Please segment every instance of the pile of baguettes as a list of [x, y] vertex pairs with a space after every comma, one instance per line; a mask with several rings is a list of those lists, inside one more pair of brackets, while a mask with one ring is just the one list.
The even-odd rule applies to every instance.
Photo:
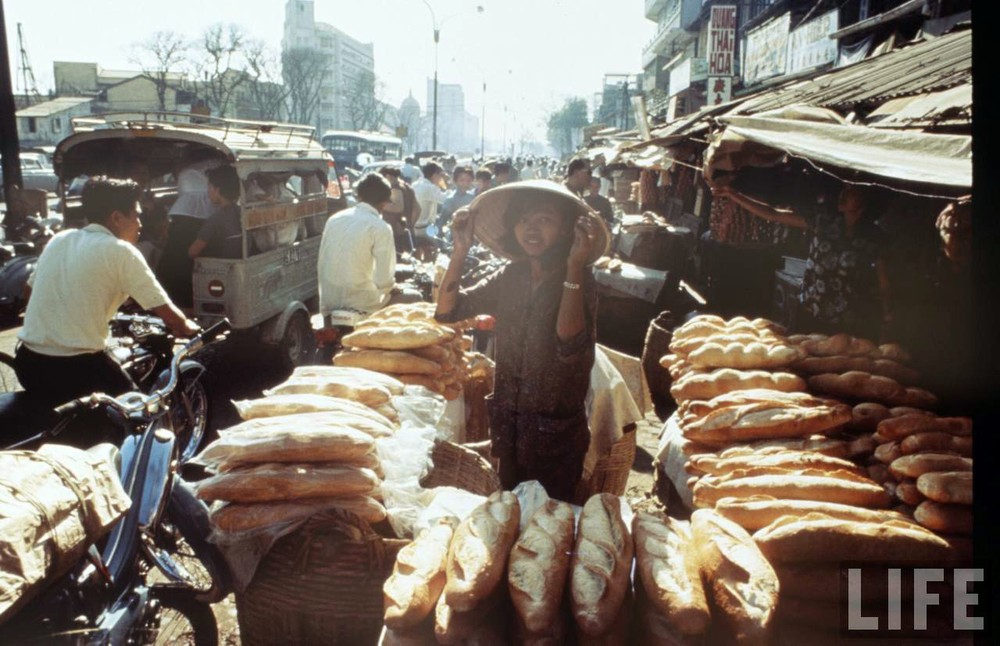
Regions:
[[[939, 418], [927, 410], [938, 403], [934, 395], [912, 385], [918, 377], [898, 345], [881, 345], [845, 335], [782, 336], [780, 328], [765, 320], [698, 318], [675, 331], [670, 355], [662, 361], [674, 377], [673, 388], [695, 506], [712, 510], [749, 532], [776, 573], [782, 591], [777, 620], [790, 632], [812, 630], [812, 637], [837, 630], [840, 619], [840, 563], [903, 561], [953, 562], [968, 557], [968, 541], [956, 536], [971, 528], [971, 423], [966, 418]], [[727, 348], [721, 360], [719, 346]]]
[[424, 386], [452, 401], [463, 392], [463, 384], [468, 380], [476, 365], [486, 365], [481, 361], [470, 363], [471, 340], [457, 332], [456, 327], [438, 323], [434, 318], [434, 303], [394, 304], [378, 311], [358, 324], [354, 331], [341, 340], [347, 350], [336, 355], [333, 361], [336, 366], [364, 368], [390, 375], [405, 384]]
[[210, 517], [215, 531], [235, 535], [257, 531], [301, 519], [328, 508], [341, 508], [355, 513], [372, 524], [384, 520], [387, 514], [381, 500], [381, 466], [374, 444], [377, 439], [392, 436], [398, 429], [389, 397], [403, 393], [403, 384], [383, 374], [365, 370], [331, 367], [298, 368], [288, 380], [268, 392], [261, 399], [233, 402], [244, 421], [225, 430], [195, 458], [214, 474], [196, 484], [197, 495], [205, 501], [214, 501]]
[[779, 586], [772, 570], [746, 531], [710, 510], [697, 511], [690, 523], [651, 513], [638, 513], [627, 525], [620, 498], [605, 493], [592, 496], [584, 505], [577, 525], [571, 505], [550, 499], [519, 526], [519, 500], [510, 492], [497, 492], [462, 522], [447, 517], [425, 530], [399, 554], [392, 574], [384, 585], [386, 633], [382, 644], [551, 643], [623, 644], [628, 643], [673, 644], [695, 643], [717, 629], [724, 643], [769, 635]]

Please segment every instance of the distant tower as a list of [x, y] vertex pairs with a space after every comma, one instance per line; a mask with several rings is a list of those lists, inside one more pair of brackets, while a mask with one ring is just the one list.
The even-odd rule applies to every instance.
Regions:
[[398, 115], [400, 125], [406, 127], [408, 131], [407, 136], [403, 137], [404, 147], [408, 152], [414, 152], [420, 140], [421, 131], [421, 110], [420, 105], [414, 97], [411, 91], [406, 99], [401, 103]]
[[22, 90], [26, 98], [27, 106], [33, 105], [41, 100], [32, 66], [30, 62], [23, 34], [22, 24], [18, 22], [17, 29], [20, 63], [19, 70], [22, 81]]
[[282, 43], [282, 49], [286, 50], [301, 47], [315, 47], [315, 17], [313, 0], [287, 0], [285, 7], [284, 33]]

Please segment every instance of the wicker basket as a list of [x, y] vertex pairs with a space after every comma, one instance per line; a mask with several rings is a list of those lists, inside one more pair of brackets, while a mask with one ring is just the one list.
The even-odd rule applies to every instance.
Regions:
[[421, 482], [421, 487], [428, 488], [443, 486], [451, 486], [466, 490], [476, 494], [487, 496], [500, 489], [499, 477], [489, 462], [474, 451], [450, 442], [440, 441], [435, 443], [432, 455], [433, 469]]
[[[396, 553], [410, 541], [379, 536], [363, 519], [337, 509], [314, 515], [301, 528], [279, 540], [261, 561], [253, 580], [246, 590], [235, 595], [242, 645], [284, 644], [377, 644], [382, 627], [383, 607], [382, 586], [392, 571]], [[433, 467], [422, 483], [423, 487], [452, 486], [487, 496], [500, 488], [498, 476], [484, 459], [474, 452], [449, 442], [436, 442], [433, 451]]]
[[636, 437], [635, 426], [626, 429], [622, 438], [617, 441], [606, 455], [599, 458], [589, 479], [582, 479], [577, 487], [576, 502], [581, 505], [592, 496], [598, 493], [610, 493], [620, 496], [625, 493], [629, 476], [636, 454]]
[[335, 510], [314, 515], [301, 528], [279, 540], [261, 562], [252, 582], [244, 592], [235, 594], [242, 645], [294, 644], [372, 644], [377, 641], [383, 618], [382, 585], [391, 572], [396, 553], [410, 541], [384, 538], [375, 533], [365, 521], [350, 513]]

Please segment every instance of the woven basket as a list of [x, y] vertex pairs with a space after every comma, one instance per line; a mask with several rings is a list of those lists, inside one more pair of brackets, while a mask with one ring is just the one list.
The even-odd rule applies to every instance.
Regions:
[[242, 645], [295, 644], [372, 644], [377, 642], [383, 619], [382, 585], [391, 572], [396, 553], [410, 541], [382, 538], [361, 518], [338, 509], [313, 515], [301, 528], [279, 540], [261, 562], [252, 582], [244, 592], [235, 594]]
[[428, 488], [450, 486], [466, 490], [479, 495], [487, 496], [500, 489], [499, 477], [493, 468], [483, 457], [471, 450], [447, 441], [440, 441], [435, 443], [432, 455], [433, 469], [421, 482], [421, 487]]
[[[392, 570], [397, 554], [410, 541], [380, 536], [361, 518], [338, 509], [315, 514], [299, 529], [279, 540], [261, 561], [253, 580], [245, 591], [235, 595], [242, 645], [293, 644], [377, 644], [382, 626], [384, 613], [382, 587]], [[422, 483], [423, 487], [451, 486], [482, 495], [489, 495], [500, 488], [498, 476], [484, 459], [474, 452], [450, 442], [436, 442], [432, 453], [433, 467]]]
[[609, 493], [620, 496], [625, 493], [629, 477], [636, 453], [636, 433], [634, 426], [625, 430], [622, 438], [617, 441], [606, 455], [599, 458], [589, 479], [582, 479], [577, 487], [576, 502], [581, 505], [592, 496], [598, 493]]

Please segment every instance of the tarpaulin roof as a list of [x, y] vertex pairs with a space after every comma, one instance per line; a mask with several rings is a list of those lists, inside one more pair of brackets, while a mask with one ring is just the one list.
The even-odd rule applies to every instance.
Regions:
[[867, 124], [873, 127], [886, 128], [926, 128], [938, 126], [966, 126], [971, 124], [973, 107], [972, 102], [972, 84], [965, 84], [941, 91], [890, 100], [868, 115]]
[[760, 146], [834, 167], [850, 169], [892, 179], [951, 187], [969, 188], [972, 183], [971, 137], [878, 129], [869, 127], [775, 118], [727, 116], [718, 118], [727, 128], [715, 137], [706, 156], [705, 176], [710, 179], [715, 171], [733, 169], [738, 166], [732, 162], [748, 147], [759, 150]]

